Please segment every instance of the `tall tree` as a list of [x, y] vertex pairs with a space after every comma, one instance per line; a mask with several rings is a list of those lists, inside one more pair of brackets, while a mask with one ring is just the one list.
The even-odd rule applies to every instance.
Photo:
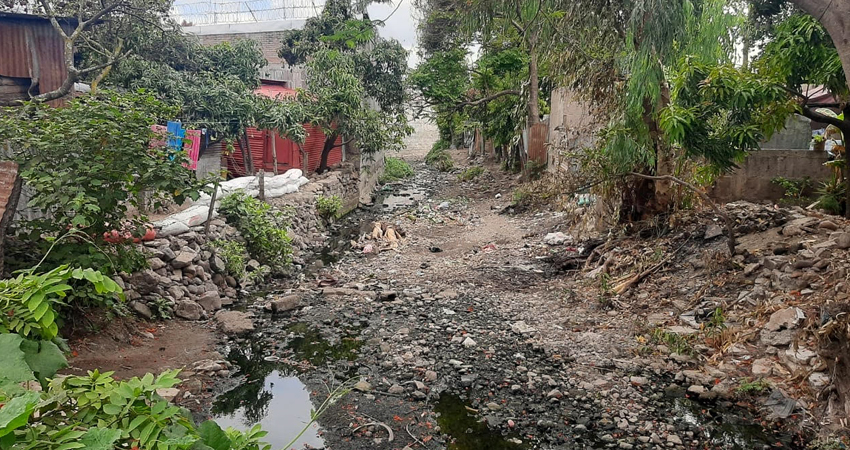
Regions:
[[[789, 0], [795, 5], [813, 17], [822, 24], [832, 40], [837, 52], [845, 74], [850, 75], [850, 19], [850, 2], [837, 0]], [[845, 83], [850, 87], [850, 79], [845, 79]]]

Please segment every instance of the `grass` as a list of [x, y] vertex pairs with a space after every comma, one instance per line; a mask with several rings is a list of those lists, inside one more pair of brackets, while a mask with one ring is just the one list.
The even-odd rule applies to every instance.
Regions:
[[747, 379], [742, 382], [736, 390], [737, 393], [741, 395], [756, 396], [762, 395], [767, 393], [771, 386], [769, 382], [763, 379], [753, 380]]
[[441, 140], [435, 143], [432, 148], [426, 156], [425, 161], [427, 164], [436, 168], [440, 171], [446, 172], [452, 170], [454, 166], [451, 156], [448, 151], [447, 143]]
[[694, 355], [695, 351], [692, 342], [695, 339], [691, 336], [687, 336], [667, 331], [662, 328], [655, 328], [651, 334], [650, 341], [654, 344], [662, 344], [668, 347], [673, 352], [677, 354]]
[[385, 169], [380, 181], [385, 184], [407, 178], [413, 176], [415, 172], [409, 164], [402, 159], [393, 157], [387, 157], [385, 160]]
[[466, 169], [460, 174], [458, 176], [459, 181], [470, 181], [476, 178], [484, 173], [484, 168], [480, 166], [473, 166]]

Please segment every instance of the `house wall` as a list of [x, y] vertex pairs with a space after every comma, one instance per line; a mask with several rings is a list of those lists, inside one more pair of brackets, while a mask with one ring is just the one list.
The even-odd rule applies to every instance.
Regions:
[[715, 201], [726, 202], [741, 200], [753, 201], [778, 200], [783, 196], [784, 190], [778, 185], [770, 181], [779, 176], [791, 179], [800, 179], [809, 177], [816, 182], [830, 179], [833, 170], [823, 165], [828, 159], [826, 153], [803, 150], [766, 150], [751, 153], [745, 162], [734, 172], [717, 180], [715, 187], [708, 193]]

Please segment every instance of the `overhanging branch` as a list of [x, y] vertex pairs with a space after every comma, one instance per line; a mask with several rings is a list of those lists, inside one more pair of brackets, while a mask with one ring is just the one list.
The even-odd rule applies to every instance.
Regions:
[[468, 101], [460, 103], [455, 105], [455, 109], [459, 109], [468, 106], [477, 106], [507, 95], [521, 95], [521, 92], [517, 90], [504, 90], [483, 98], [472, 101]]

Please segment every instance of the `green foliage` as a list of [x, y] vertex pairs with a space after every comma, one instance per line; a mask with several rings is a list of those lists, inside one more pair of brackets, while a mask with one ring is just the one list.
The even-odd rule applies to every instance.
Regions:
[[459, 181], [471, 181], [479, 176], [484, 173], [484, 168], [480, 166], [472, 166], [462, 171], [458, 176]]
[[245, 245], [240, 242], [233, 240], [217, 240], [212, 242], [212, 246], [215, 254], [223, 260], [225, 264], [225, 269], [229, 275], [233, 276], [236, 280], [242, 280], [245, 275], [245, 271], [246, 263], [245, 256], [247, 252]]
[[448, 151], [449, 146], [448, 142], [441, 139], [436, 142], [426, 156], [425, 161], [427, 164], [436, 168], [440, 171], [445, 172], [452, 170], [454, 166], [451, 156]]
[[835, 174], [830, 181], [823, 182], [816, 192], [817, 198], [817, 206], [827, 212], [831, 214], [839, 215], [844, 213], [845, 209], [846, 191], [846, 184]]
[[662, 328], [657, 328], [651, 331], [650, 340], [653, 344], [662, 344], [667, 346], [673, 353], [692, 355], [696, 352], [693, 346], [693, 337], [667, 331]]
[[766, 394], [769, 390], [771, 386], [767, 380], [761, 379], [756, 380], [744, 379], [735, 391], [740, 395], [755, 396]]
[[273, 208], [269, 205], [240, 191], [230, 195], [222, 199], [219, 211], [240, 233], [245, 240], [248, 252], [261, 263], [269, 266], [276, 272], [283, 272], [291, 263], [292, 250], [291, 239], [288, 235], [291, 218], [282, 211]]
[[339, 217], [342, 207], [342, 201], [338, 196], [334, 195], [329, 197], [323, 196], [316, 197], [316, 208], [318, 215], [328, 221], [334, 220]]
[[805, 177], [801, 179], [791, 179], [783, 177], [776, 177], [770, 181], [780, 186], [784, 189], [783, 200], [793, 204], [798, 204], [803, 201], [808, 201], [806, 194], [813, 186], [813, 182], [810, 177]]
[[150, 307], [152, 315], [154, 319], [167, 320], [172, 319], [173, 309], [171, 305], [169, 300], [163, 297], [157, 296], [148, 302], [148, 306]]
[[384, 184], [412, 177], [415, 173], [411, 166], [407, 162], [402, 159], [393, 157], [386, 157], [385, 160], [384, 174], [382, 176], [380, 181]]
[[[195, 180], [192, 172], [182, 165], [187, 161], [185, 152], [173, 152], [164, 146], [150, 146], [154, 136], [150, 126], [174, 115], [175, 110], [164, 105], [148, 93], [117, 94], [110, 93], [95, 97], [89, 96], [72, 99], [62, 109], [34, 103], [18, 108], [0, 110], [0, 140], [8, 142], [16, 151], [15, 158], [21, 165], [20, 173], [34, 193], [28, 205], [39, 210], [46, 216], [23, 224], [24, 228], [31, 230], [30, 240], [43, 246], [50, 244], [41, 237], [53, 235], [72, 229], [81, 229], [92, 239], [102, 242], [104, 233], [117, 229], [121, 236], [139, 237], [145, 233], [145, 218], [139, 211], [159, 207], [170, 202], [182, 203], [186, 198], [198, 198], [200, 184]], [[82, 259], [99, 252], [89, 248], [77, 263], [97, 267], [97, 261], [86, 262]], [[76, 259], [69, 254], [65, 261]]]
[[107, 295], [117, 294], [123, 299], [122, 290], [112, 279], [93, 269], [72, 269], [67, 266], [60, 266], [45, 273], [37, 274], [32, 270], [21, 273], [15, 278], [0, 280], [0, 333], [17, 333], [25, 337], [31, 337], [49, 341], [58, 336], [58, 309], [64, 304], [63, 300], [72, 289], [71, 280], [86, 281], [92, 285], [98, 294]]

